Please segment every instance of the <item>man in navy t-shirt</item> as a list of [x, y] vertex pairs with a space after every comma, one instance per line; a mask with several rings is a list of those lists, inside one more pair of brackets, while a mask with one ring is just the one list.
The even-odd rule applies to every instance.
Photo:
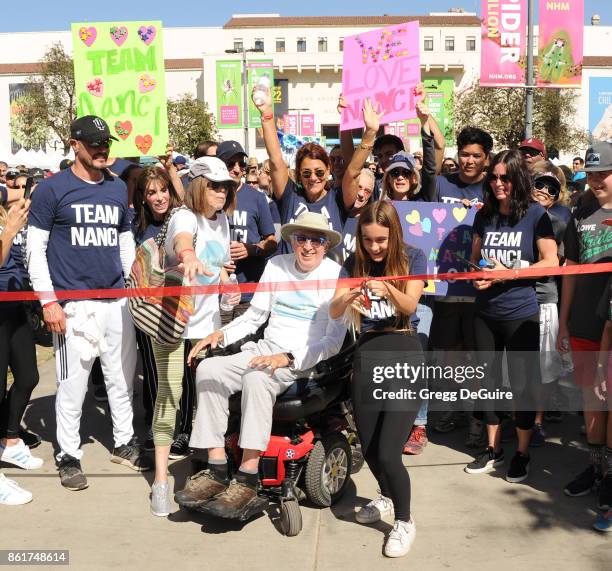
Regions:
[[[106, 168], [112, 137], [105, 121], [95, 116], [83, 116], [71, 124], [71, 145], [77, 159], [71, 167], [41, 182], [32, 197], [27, 240], [27, 263], [33, 287], [37, 291], [106, 289], [124, 289], [124, 276], [128, 275], [134, 258], [134, 244], [128, 217], [127, 189], [125, 183], [107, 172]], [[40, 295], [44, 319], [53, 336], [57, 381], [56, 410], [57, 438], [60, 451], [57, 457], [62, 485], [71, 490], [82, 490], [88, 485], [80, 464], [81, 455], [79, 430], [83, 404], [89, 375], [95, 358], [100, 356], [112, 415], [114, 443], [111, 461], [128, 466], [138, 472], [152, 468], [150, 462], [142, 456], [134, 440], [132, 397], [136, 358], [135, 330], [128, 313], [126, 299], [70, 301], [61, 305], [53, 293]]]
[[[252, 186], [241, 182], [246, 166], [246, 153], [237, 141], [224, 141], [217, 146], [217, 156], [225, 163], [232, 179], [239, 184], [236, 194], [236, 205], [230, 220], [230, 230], [231, 234], [230, 251], [232, 265], [227, 268], [230, 273], [234, 271], [239, 283], [257, 283], [263, 272], [267, 258], [276, 251], [277, 245], [271, 212], [265, 195]], [[241, 298], [241, 303], [234, 307], [231, 312], [222, 312], [222, 322], [227, 323], [242, 314], [250, 304], [253, 293], [244, 293]]]

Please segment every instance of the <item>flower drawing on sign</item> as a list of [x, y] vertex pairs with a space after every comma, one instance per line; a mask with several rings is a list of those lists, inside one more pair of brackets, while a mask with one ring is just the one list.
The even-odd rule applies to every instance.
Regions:
[[90, 47], [94, 42], [97, 36], [97, 31], [95, 27], [87, 27], [83, 26], [79, 28], [79, 38], [86, 46]]
[[141, 40], [147, 45], [151, 44], [154, 39], [155, 39], [157, 30], [155, 26], [149, 25], [151, 26], [140, 26], [137, 32]]
[[362, 57], [362, 62], [365, 66], [370, 58], [372, 63], [376, 64], [382, 56], [382, 61], [386, 61], [392, 58], [408, 56], [408, 49], [393, 49], [402, 46], [402, 40], [393, 37], [407, 32], [406, 28], [402, 27], [394, 30], [383, 30], [379, 39], [375, 47], [371, 46], [366, 46], [360, 36], [356, 36], [355, 40], [361, 49]]

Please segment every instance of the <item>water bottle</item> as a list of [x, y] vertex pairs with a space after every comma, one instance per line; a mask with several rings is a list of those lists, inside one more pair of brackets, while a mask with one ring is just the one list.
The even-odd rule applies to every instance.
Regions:
[[271, 84], [270, 79], [268, 75], [261, 75], [258, 79], [253, 95], [253, 100], [256, 106], [260, 106], [264, 104], [267, 92], [270, 88]]
[[574, 368], [573, 360], [571, 355], [571, 351], [568, 339], [564, 338], [561, 343], [562, 348], [565, 352], [561, 354], [561, 358], [564, 371], [568, 374], [573, 372]]
[[[224, 311], [232, 311], [235, 306], [229, 303], [230, 298], [236, 293], [238, 292], [238, 289], [233, 289], [227, 292], [222, 295], [220, 302], [220, 309]], [[225, 284], [226, 286], [238, 284], [238, 280], [234, 272], [229, 277], [229, 281]]]
[[495, 264], [491, 261], [483, 259], [481, 259], [478, 264], [481, 269], [491, 269], [495, 268]]

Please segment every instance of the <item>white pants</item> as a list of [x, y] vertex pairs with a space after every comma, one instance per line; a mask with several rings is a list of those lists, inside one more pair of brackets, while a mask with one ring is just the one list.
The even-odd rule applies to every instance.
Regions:
[[[115, 447], [127, 444], [133, 436], [133, 408], [132, 404], [133, 382], [137, 356], [135, 330], [127, 309], [127, 299], [90, 301], [89, 300], [70, 302], [72, 304], [94, 304], [83, 306], [95, 312], [96, 320], [104, 348], [99, 354], [105, 382], [112, 419], [114, 442]], [[81, 459], [80, 423], [82, 407], [87, 390], [88, 380], [95, 356], [83, 351], [83, 338], [78, 329], [78, 323], [75, 318], [67, 317], [65, 335], [53, 334], [57, 383], [56, 408], [57, 438], [60, 450], [57, 459], [67, 454], [77, 459]]]

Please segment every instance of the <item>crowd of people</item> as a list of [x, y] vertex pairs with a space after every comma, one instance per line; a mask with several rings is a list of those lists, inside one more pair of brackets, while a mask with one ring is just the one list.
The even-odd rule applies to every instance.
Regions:
[[[363, 136], [355, 147], [348, 131], [330, 152], [313, 142], [300, 146], [291, 170], [282, 155], [269, 92], [256, 100], [268, 159], [249, 158], [238, 141], [201, 142], [189, 162], [170, 153], [146, 168], [128, 158], [109, 158], [114, 138], [104, 120], [91, 116], [80, 117], [71, 125], [70, 142], [76, 160], [63, 162], [57, 174], [16, 172], [0, 162], [1, 291], [39, 291], [42, 319], [53, 336], [57, 384], [55, 403], [57, 463], [61, 485], [70, 491], [87, 489], [79, 429], [90, 375], [97, 376], [95, 397], [109, 401], [114, 442], [110, 460], [137, 471], [156, 470], [150, 498], [152, 514], [166, 517], [171, 511], [168, 462], [207, 449], [207, 467], [191, 476], [176, 497], [181, 505], [202, 506], [220, 517], [234, 517], [257, 498], [261, 456], [270, 438], [274, 400], [318, 363], [339, 352], [349, 328], [357, 334], [351, 389], [354, 416], [364, 456], [381, 494], [356, 513], [357, 522], [368, 525], [390, 515], [396, 520], [383, 549], [389, 558], [407, 554], [415, 536], [410, 479], [401, 455], [422, 453], [427, 445], [428, 400], [418, 398], [403, 409], [368, 406], [365, 397], [373, 378], [365, 364], [372, 355], [391, 350], [407, 364], [422, 363], [428, 350], [452, 366], [460, 354], [472, 353], [487, 363], [488, 373], [480, 384], [492, 392], [506, 380], [513, 394], [514, 410], [476, 400], [469, 410], [453, 409], [439, 415], [432, 429], [443, 434], [466, 426], [466, 445], [478, 451], [464, 472], [481, 475], [505, 466], [502, 431], [514, 425], [518, 447], [506, 466], [506, 481], [516, 484], [528, 478], [533, 449], [545, 443], [544, 423], [564, 419], [554, 402], [571, 354], [574, 380], [581, 391], [589, 461], [586, 469], [564, 488], [568, 497], [597, 492], [597, 531], [612, 530], [612, 364], [612, 281], [607, 273], [568, 274], [559, 279], [545, 275], [549, 267], [612, 262], [612, 142], [596, 143], [568, 169], [548, 157], [544, 142], [531, 137], [514, 149], [495, 150], [492, 136], [476, 126], [466, 127], [457, 134], [457, 157], [445, 156], [445, 138], [422, 98], [417, 104], [423, 153], [408, 153], [399, 137], [379, 133], [383, 111], [365, 101]], [[181, 339], [173, 345], [162, 344], [134, 326], [126, 299], [57, 300], [54, 291], [124, 288], [138, 249], [154, 242], [165, 252], [165, 265], [181, 268], [187, 283], [204, 285], [274, 283], [359, 278], [360, 287], [283, 292], [264, 287], [248, 293], [197, 295]], [[473, 281], [473, 296], [424, 296], [425, 281], [396, 279], [400, 276], [428, 274], [426, 253], [410, 244], [392, 201], [436, 202], [476, 210], [469, 263], [485, 272], [514, 269], [514, 279], [481, 276]], [[23, 301], [2, 302], [0, 317], [0, 461], [33, 471], [44, 463], [31, 452], [41, 441], [21, 423], [38, 381], [34, 333]], [[240, 441], [242, 460], [235, 473], [228, 468], [225, 447], [230, 395], [242, 392]], [[133, 390], [138, 368], [143, 377], [143, 405], [149, 433], [138, 439], [134, 433]], [[0, 474], [0, 504], [27, 504], [33, 495], [13, 481]], [[238, 353], [198, 359], [204, 349], [230, 345], [263, 328], [263, 338], [244, 344]], [[523, 278], [521, 268], [541, 268], [541, 277]], [[8, 389], [8, 367], [14, 380]]]

